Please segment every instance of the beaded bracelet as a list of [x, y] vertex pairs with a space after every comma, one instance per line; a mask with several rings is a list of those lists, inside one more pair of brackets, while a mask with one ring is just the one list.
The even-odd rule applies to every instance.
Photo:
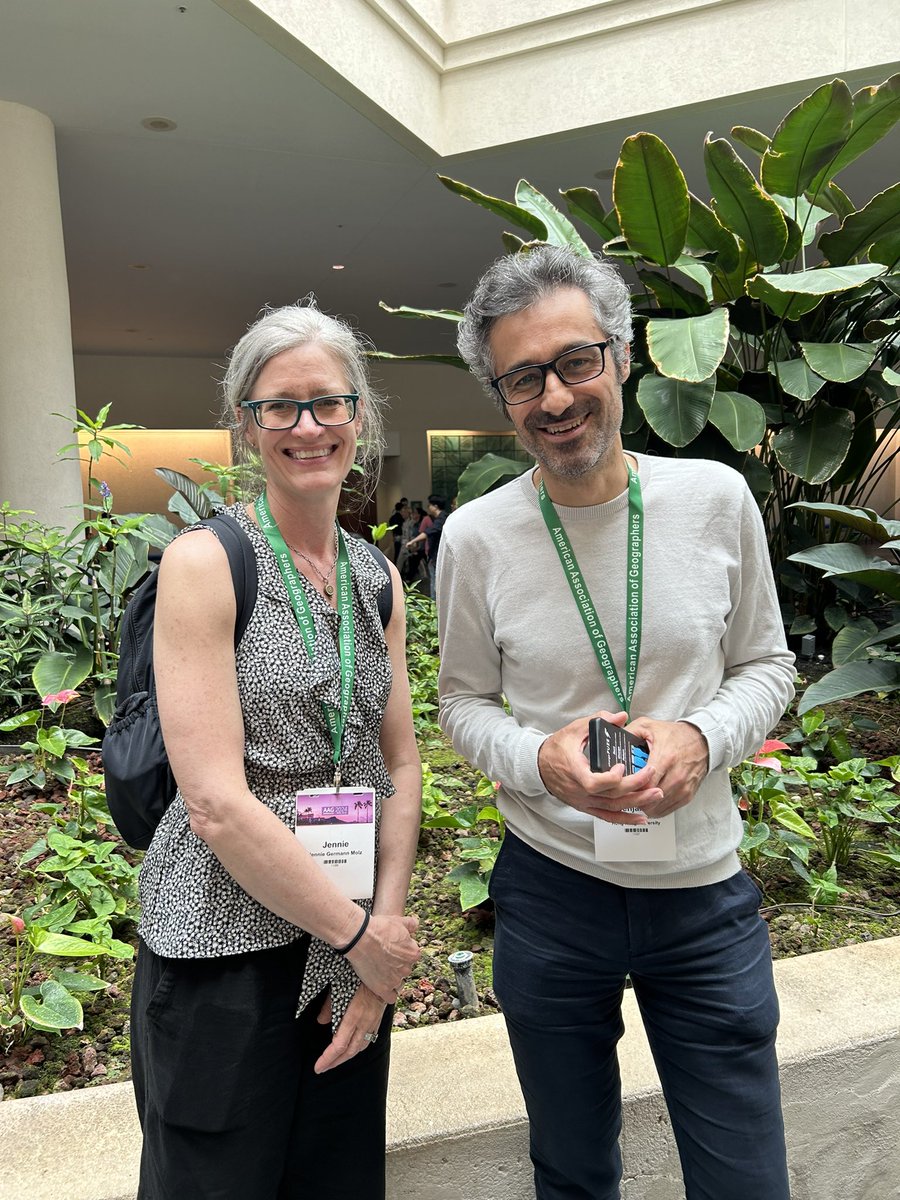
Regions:
[[335, 947], [335, 952], [343, 956], [347, 954], [356, 946], [363, 936], [367, 928], [370, 918], [370, 912], [365, 910], [362, 922], [357, 932], [348, 944], [340, 948]]

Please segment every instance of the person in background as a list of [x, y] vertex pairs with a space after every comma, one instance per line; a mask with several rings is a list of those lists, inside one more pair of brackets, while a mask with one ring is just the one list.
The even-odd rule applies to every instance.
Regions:
[[427, 515], [420, 524], [417, 536], [407, 543], [407, 550], [424, 544], [425, 549], [429, 583], [429, 595], [435, 599], [436, 573], [440, 542], [443, 526], [448, 516], [445, 497], [434, 494], [429, 497]]
[[[421, 771], [410, 712], [402, 586], [392, 565], [393, 609], [383, 630], [377, 596], [388, 580], [361, 541], [344, 536], [335, 518], [344, 483], [355, 462], [363, 466], [372, 487], [380, 458], [382, 401], [369, 383], [362, 339], [345, 323], [322, 312], [310, 301], [266, 313], [233, 348], [225, 378], [223, 408], [239, 449], [262, 469], [263, 484], [255, 501], [224, 510], [248, 536], [257, 560], [258, 598], [240, 645], [234, 646], [236, 602], [226, 553], [211, 530], [188, 530], [167, 548], [161, 561], [155, 622], [154, 663], [161, 727], [178, 790], [145, 855], [140, 880], [142, 911], [131, 1025], [134, 1088], [144, 1137], [139, 1200], [383, 1200], [386, 1096], [392, 1005], [404, 977], [418, 956], [414, 918], [403, 915], [420, 821]], [[374, 797], [375, 847], [365, 887], [341, 883], [340, 861], [318, 861], [303, 845], [297, 811], [313, 797], [337, 811], [345, 788]]]
[[392, 528], [393, 546], [393, 560], [395, 565], [399, 565], [400, 553], [403, 546], [402, 529], [405, 518], [404, 513], [408, 513], [409, 503], [407, 498], [401, 497], [395, 505], [388, 524]]
[[[440, 721], [456, 749], [502, 786], [496, 796], [507, 830], [489, 885], [496, 916], [494, 977], [528, 1111], [536, 1189], [539, 1200], [617, 1200], [622, 1170], [618, 1139], [623, 1117], [616, 1046], [623, 1032], [621, 997], [630, 978], [662, 1084], [682, 1164], [686, 1200], [788, 1200], [789, 1189], [775, 1044], [778, 1015], [767, 926], [759, 915], [760, 893], [737, 859], [743, 824], [731, 794], [728, 769], [758, 748], [793, 696], [793, 656], [788, 652], [759, 508], [741, 475], [720, 463], [624, 452], [622, 386], [628, 376], [631, 315], [628, 290], [613, 264], [553, 247], [498, 259], [476, 285], [459, 328], [459, 350], [537, 461], [536, 469], [457, 510], [443, 528], [438, 584]], [[601, 746], [624, 742], [621, 726], [647, 745], [591, 770], [584, 751], [594, 717], [608, 721]]]

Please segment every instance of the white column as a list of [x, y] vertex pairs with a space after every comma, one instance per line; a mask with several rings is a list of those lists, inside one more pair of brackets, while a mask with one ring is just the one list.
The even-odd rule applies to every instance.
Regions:
[[33, 510], [44, 523], [69, 527], [81, 518], [82, 491], [78, 463], [57, 460], [56, 449], [72, 440], [70, 426], [51, 413], [74, 414], [75, 396], [70, 316], [53, 125], [44, 114], [14, 103], [0, 102], [0, 357], [0, 501], [8, 499], [14, 508]]

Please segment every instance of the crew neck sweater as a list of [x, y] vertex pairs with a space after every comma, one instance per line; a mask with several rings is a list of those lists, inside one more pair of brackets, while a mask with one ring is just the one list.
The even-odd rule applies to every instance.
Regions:
[[[731, 792], [728, 770], [759, 748], [793, 696], [793, 656], [787, 648], [759, 510], [741, 475], [722, 464], [703, 460], [665, 459], [636, 454], [644, 508], [643, 597], [640, 657], [630, 716], [691, 723], [702, 732], [709, 749], [709, 770], [690, 803], [675, 812], [676, 857], [669, 861], [604, 863], [594, 859], [594, 819], [547, 793], [538, 769], [538, 750], [548, 734], [601, 709], [619, 711], [597, 659], [541, 511], [532, 471], [453, 512], [444, 526], [438, 572], [438, 608], [440, 647], [440, 722], [456, 749], [500, 786], [496, 798], [510, 830], [536, 850], [565, 865], [621, 886], [659, 888], [700, 886], [721, 881], [737, 871], [742, 822]], [[622, 680], [625, 648], [628, 491], [605, 503], [586, 507], [556, 506]]]

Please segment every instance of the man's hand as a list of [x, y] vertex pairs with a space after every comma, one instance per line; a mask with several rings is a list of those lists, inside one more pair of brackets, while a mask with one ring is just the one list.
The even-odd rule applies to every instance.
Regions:
[[[657, 772], [652, 755], [646, 766], [633, 775], [625, 777], [625, 766], [617, 764], [610, 772], [592, 772], [584, 752], [590, 718], [580, 718], [546, 738], [539, 749], [538, 766], [541, 777], [549, 793], [573, 808], [611, 823], [632, 825], [647, 823], [641, 813], [663, 801], [663, 794], [658, 785]], [[615, 714], [602, 710], [594, 715], [620, 726], [626, 725], [627, 716], [623, 711]], [[640, 809], [638, 813], [625, 812], [626, 809]]]
[[[371, 1042], [364, 1034], [377, 1034], [385, 1011], [385, 1005], [382, 1000], [362, 984], [357, 990], [329, 1045], [316, 1062], [314, 1068], [315, 1074], [320, 1074], [347, 1061], [360, 1052], [368, 1048]], [[331, 1021], [332, 1007], [330, 992], [317, 1017], [319, 1024], [327, 1024]]]
[[363, 983], [385, 1003], [394, 1002], [401, 983], [421, 954], [412, 934], [417, 930], [418, 920], [415, 916], [372, 915], [363, 937], [346, 957]]
[[693, 798], [699, 785], [708, 772], [708, 746], [702, 733], [694, 726], [683, 721], [672, 722], [640, 717], [626, 726], [628, 731], [646, 740], [650, 746], [647, 768], [653, 770], [659, 798], [640, 805], [648, 817], [662, 817], [688, 804]]

